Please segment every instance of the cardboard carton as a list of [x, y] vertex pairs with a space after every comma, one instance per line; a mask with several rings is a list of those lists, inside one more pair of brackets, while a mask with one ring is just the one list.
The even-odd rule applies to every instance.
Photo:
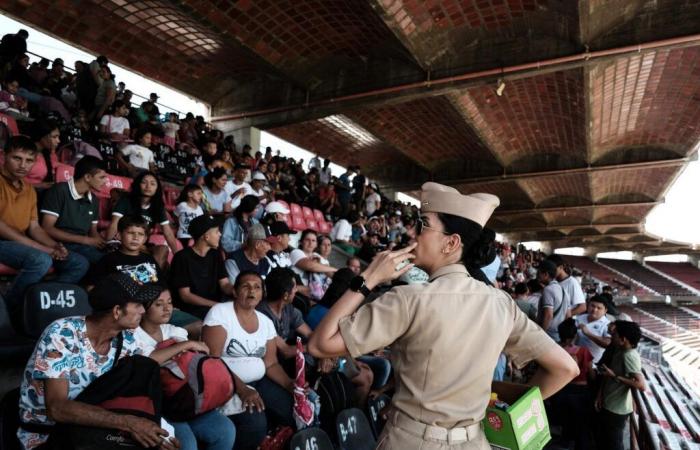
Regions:
[[538, 387], [502, 382], [493, 382], [492, 391], [498, 394], [498, 399], [507, 403], [509, 406], [505, 411], [494, 407], [488, 407], [483, 422], [485, 434], [493, 449], [526, 450], [541, 450], [550, 439], [550, 432], [542, 397]]

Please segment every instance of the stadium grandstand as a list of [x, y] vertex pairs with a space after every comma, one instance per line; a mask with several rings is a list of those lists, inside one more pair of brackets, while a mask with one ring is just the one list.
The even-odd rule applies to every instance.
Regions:
[[[645, 229], [646, 219], [696, 157], [700, 142], [700, 3], [680, 0], [511, 0], [507, 1], [299, 0], [294, 2], [121, 0], [28, 0], [0, 4], [0, 13], [24, 25], [0, 34], [0, 449], [108, 448], [115, 440], [135, 447], [173, 449], [325, 449], [414, 448], [393, 441], [398, 422], [421, 430], [418, 436], [462, 446], [474, 429], [465, 417], [451, 417], [439, 401], [430, 412], [447, 419], [424, 424], [402, 410], [400, 345], [331, 358], [315, 343], [351, 290], [366, 296], [367, 310], [393, 287], [417, 288], [435, 280], [427, 267], [395, 268], [402, 276], [368, 289], [360, 274], [414, 244], [422, 231], [433, 229], [440, 239], [460, 234], [420, 214], [425, 181], [451, 187], [471, 201], [486, 192], [501, 201], [483, 228], [463, 261], [475, 281], [490, 286], [491, 295], [513, 298], [518, 318], [574, 357], [580, 375], [568, 377], [544, 402], [551, 435], [530, 449], [700, 449], [700, 252], [695, 244], [659, 236]], [[164, 93], [141, 92], [112, 73], [115, 64], [208, 104], [210, 115], [175, 110]], [[501, 347], [492, 380], [537, 385], [546, 363], [532, 356], [528, 365]], [[45, 50], [32, 49], [29, 37], [38, 30], [96, 56], [70, 65]], [[259, 143], [261, 130], [313, 154], [307, 161]], [[631, 260], [599, 256], [611, 252], [629, 252]], [[657, 261], [663, 255], [682, 255], [683, 262]], [[345, 339], [353, 330], [340, 324], [336, 335]], [[344, 341], [345, 351], [360, 350]]]

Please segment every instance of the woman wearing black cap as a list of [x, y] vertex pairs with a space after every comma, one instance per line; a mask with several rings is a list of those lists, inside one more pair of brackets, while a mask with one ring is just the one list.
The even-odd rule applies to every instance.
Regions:
[[[388, 423], [380, 437], [379, 449], [438, 449], [450, 445], [451, 449], [490, 449], [481, 425], [490, 396], [493, 372], [501, 352], [508, 353], [518, 367], [536, 359], [541, 368], [530, 382], [539, 388], [546, 399], [578, 374], [578, 368], [571, 357], [522, 312], [506, 293], [470, 277], [465, 265], [470, 265], [474, 246], [481, 236], [483, 227], [499, 202], [497, 197], [487, 194], [462, 195], [455, 189], [434, 183], [424, 183], [421, 194], [422, 214], [415, 227], [415, 242], [402, 250], [380, 252], [362, 274], [351, 281], [350, 288], [330, 310], [311, 337], [308, 350], [316, 357], [330, 357], [349, 353], [353, 358], [390, 345], [395, 376], [396, 388]], [[357, 309], [374, 287], [398, 278], [415, 264], [430, 275], [428, 283], [399, 286]]]

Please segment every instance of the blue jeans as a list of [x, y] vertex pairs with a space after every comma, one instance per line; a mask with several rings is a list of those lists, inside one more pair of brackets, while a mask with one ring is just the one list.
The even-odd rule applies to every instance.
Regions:
[[73, 252], [69, 252], [65, 260], [52, 260], [51, 256], [44, 252], [16, 242], [0, 240], [0, 262], [19, 271], [5, 296], [6, 304], [11, 315], [16, 318], [21, 312], [24, 293], [29, 286], [40, 281], [53, 265], [56, 271], [55, 281], [66, 283], [78, 283], [88, 271], [90, 265], [87, 259]]
[[505, 374], [507, 366], [507, 359], [505, 354], [501, 353], [498, 359], [497, 364], [494, 370], [493, 379], [495, 381], [503, 381], [505, 377]]
[[380, 357], [366, 355], [356, 358], [370, 367], [374, 375], [374, 379], [371, 389], [377, 389], [386, 385], [390, 376], [392, 367], [390, 362], [388, 359]]
[[261, 413], [255, 412], [244, 412], [228, 417], [234, 422], [238, 435], [235, 447], [236, 450], [255, 450], [267, 433], [269, 422], [272, 428], [278, 425], [296, 427], [293, 417], [293, 398], [292, 394], [267, 377], [263, 377], [262, 379], [248, 384], [257, 390], [265, 406], [265, 411]]
[[90, 264], [95, 264], [106, 254], [95, 247], [89, 245], [74, 243], [64, 243], [63, 245], [69, 250], [78, 254], [86, 258]]
[[181, 445], [180, 450], [198, 450], [198, 442], [202, 444], [201, 448], [204, 450], [232, 450], [236, 436], [236, 429], [233, 424], [226, 416], [215, 410], [213, 410], [194, 418], [186, 422], [173, 422], [172, 424], [175, 430], [175, 435]]

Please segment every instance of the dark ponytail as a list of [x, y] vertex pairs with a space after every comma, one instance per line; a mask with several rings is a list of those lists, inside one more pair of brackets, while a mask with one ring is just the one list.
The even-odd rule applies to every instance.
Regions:
[[492, 261], [495, 256], [495, 249], [494, 245], [495, 237], [493, 230], [487, 228], [483, 228], [477, 223], [473, 221], [462, 217], [444, 213], [438, 213], [438, 217], [445, 229], [447, 233], [459, 235], [463, 244], [463, 248], [460, 262], [465, 266], [472, 277], [489, 285], [492, 285], [491, 281], [486, 277], [481, 268], [485, 266]]

